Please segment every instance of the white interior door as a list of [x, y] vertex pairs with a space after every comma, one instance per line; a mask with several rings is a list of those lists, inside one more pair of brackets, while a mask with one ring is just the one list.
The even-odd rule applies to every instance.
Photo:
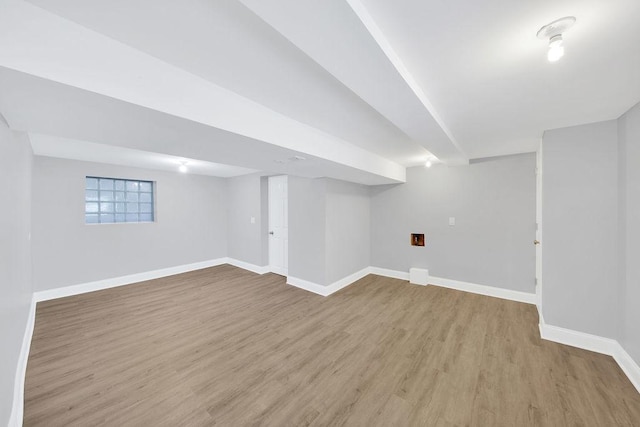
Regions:
[[269, 178], [268, 182], [269, 228], [269, 265], [272, 272], [286, 276], [288, 273], [288, 199], [287, 176], [275, 176]]
[[536, 304], [538, 308], [538, 312], [542, 314], [542, 248], [541, 244], [542, 226], [542, 159], [542, 143], [541, 141], [537, 152], [536, 171], [536, 230], [534, 243], [535, 247], [536, 264], [535, 279], [536, 286], [535, 290], [536, 294]]

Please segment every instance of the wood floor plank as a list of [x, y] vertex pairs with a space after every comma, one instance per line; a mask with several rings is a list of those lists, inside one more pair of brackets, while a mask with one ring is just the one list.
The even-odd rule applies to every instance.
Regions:
[[26, 380], [24, 425], [29, 426], [108, 425], [186, 425], [190, 426], [235, 425], [314, 426], [338, 425], [393, 426], [477, 426], [640, 425], [640, 396], [611, 357], [541, 340], [538, 331], [538, 318], [535, 306], [430, 286], [415, 286], [399, 280], [371, 275], [326, 298], [286, 285], [283, 277], [273, 274], [259, 275], [225, 265], [112, 289], [39, 303]]

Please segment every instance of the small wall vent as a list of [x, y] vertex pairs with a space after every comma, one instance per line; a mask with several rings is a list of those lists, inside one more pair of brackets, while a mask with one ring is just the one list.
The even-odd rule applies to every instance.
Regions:
[[418, 268], [410, 268], [410, 283], [425, 286], [429, 283], [429, 274], [428, 269]]

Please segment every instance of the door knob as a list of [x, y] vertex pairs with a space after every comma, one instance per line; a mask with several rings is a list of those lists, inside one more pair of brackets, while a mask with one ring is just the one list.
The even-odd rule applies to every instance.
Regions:
[[274, 232], [272, 231], [269, 232], [270, 235], [274, 235]]
[[540, 244], [540, 241], [536, 240], [535, 241], [534, 239], [533, 244], [536, 245]]

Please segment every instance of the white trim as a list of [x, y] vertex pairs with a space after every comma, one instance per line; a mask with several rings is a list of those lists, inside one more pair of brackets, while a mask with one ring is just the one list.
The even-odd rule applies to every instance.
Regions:
[[[429, 285], [433, 285], [483, 295], [532, 304], [536, 304], [536, 294], [482, 285], [437, 277], [429, 276]], [[370, 267], [370, 273], [382, 276], [404, 280], [409, 280], [409, 273], [405, 272], [375, 267]]]
[[[544, 159], [543, 154], [543, 140], [540, 138], [537, 151], [536, 152], [536, 240], [542, 240], [543, 220], [542, 222], [543, 190], [543, 163]], [[535, 282], [536, 304], [540, 313], [542, 305], [543, 279], [543, 245], [537, 244], [535, 247]]]
[[131, 284], [173, 275], [229, 263], [229, 259], [225, 257], [212, 260], [177, 266], [129, 275], [58, 288], [35, 292], [34, 297], [37, 302], [50, 300], [100, 290]]
[[319, 284], [295, 277], [291, 276], [287, 276], [287, 284], [322, 296], [328, 296], [329, 294], [328, 290], [328, 286], [319, 285]]
[[225, 263], [256, 273], [262, 275], [271, 271], [269, 266], [260, 266], [243, 261], [232, 258], [226, 258]]
[[288, 271], [285, 269], [280, 267], [274, 266], [269, 266], [271, 265], [267, 266], [267, 272], [271, 272], [275, 274], [276, 274], [287, 277], [286, 276], [288, 275]]
[[530, 293], [495, 287], [477, 284], [430, 276], [429, 284], [452, 289], [483, 295], [535, 305], [536, 301], [536, 297], [535, 293]]
[[376, 267], [370, 267], [370, 273], [381, 276], [392, 278], [403, 280], [409, 280], [409, 273], [405, 272]]
[[332, 294], [342, 289], [363, 278], [367, 276], [370, 272], [370, 267], [366, 267], [359, 271], [345, 277], [327, 286], [329, 291], [328, 295]]
[[540, 315], [539, 327], [541, 338], [550, 341], [603, 354], [612, 356], [640, 394], [640, 367], [624, 349], [620, 343], [615, 340], [594, 335], [565, 328], [546, 324], [541, 313]]
[[614, 340], [586, 333], [547, 324], [541, 318], [539, 325], [540, 334], [543, 339], [603, 354], [612, 355], [619, 344]]
[[343, 278], [329, 285], [325, 286], [298, 278], [291, 276], [287, 276], [287, 284], [312, 292], [322, 296], [328, 296], [346, 287], [368, 275], [371, 269], [369, 266], [361, 270]]
[[640, 393], [640, 367], [633, 359], [624, 349], [619, 343], [615, 343], [617, 344], [614, 354], [612, 355], [620, 367], [627, 376], [638, 392]]
[[22, 426], [23, 422], [24, 398], [24, 388], [26, 376], [26, 372], [29, 353], [35, 324], [36, 304], [35, 296], [33, 294], [31, 301], [27, 321], [20, 352], [14, 382], [14, 392], [12, 409], [8, 425], [10, 427], [17, 427]]

